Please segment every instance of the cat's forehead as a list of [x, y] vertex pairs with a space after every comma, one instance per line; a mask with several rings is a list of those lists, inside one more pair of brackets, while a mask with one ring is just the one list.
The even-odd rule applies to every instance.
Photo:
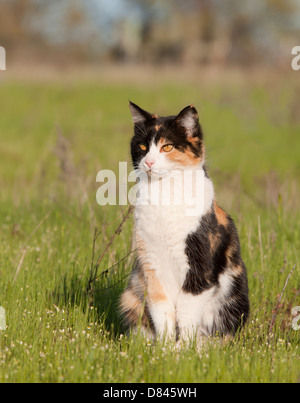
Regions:
[[161, 129], [166, 129], [170, 127], [170, 126], [173, 122], [175, 118], [175, 116], [169, 116], [165, 117], [157, 116], [156, 114], [156, 118], [149, 122], [151, 128], [157, 131]]
[[172, 123], [174, 122], [175, 116], [162, 117], [158, 116], [150, 122], [149, 121], [145, 128], [147, 132], [149, 140], [150, 139], [151, 139], [156, 143], [163, 137], [167, 137], [170, 132], [172, 128]]

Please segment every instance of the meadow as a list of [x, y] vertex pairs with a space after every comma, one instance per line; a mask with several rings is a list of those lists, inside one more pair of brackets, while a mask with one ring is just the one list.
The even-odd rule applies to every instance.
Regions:
[[[69, 78], [62, 76], [45, 79], [1, 78], [0, 85], [0, 304], [6, 311], [6, 330], [0, 330], [0, 382], [299, 382], [299, 331], [292, 327], [292, 308], [300, 306], [299, 285], [300, 211], [299, 207], [300, 143], [300, 91], [299, 72], [279, 75], [207, 77], [201, 74], [180, 79], [148, 77], [110, 79], [100, 76]], [[201, 352], [194, 347], [177, 349], [172, 345], [153, 344], [127, 334], [117, 310], [119, 296], [124, 288], [134, 260], [131, 241], [132, 218], [126, 206], [99, 206], [96, 202], [96, 173], [103, 168], [118, 171], [119, 161], [130, 161], [129, 144], [132, 133], [132, 125], [128, 105], [129, 98], [149, 111], [163, 115], [175, 114], [192, 102], [198, 109], [205, 136], [208, 171], [214, 183], [218, 202], [234, 217], [240, 236], [242, 255], [248, 270], [251, 316], [246, 326], [235, 339], [225, 344], [213, 339]]]

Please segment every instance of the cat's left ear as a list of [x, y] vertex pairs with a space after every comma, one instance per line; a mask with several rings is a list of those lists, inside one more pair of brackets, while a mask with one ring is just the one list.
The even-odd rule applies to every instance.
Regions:
[[135, 104], [130, 101], [129, 102], [129, 106], [134, 124], [136, 124], [145, 123], [146, 121], [153, 120], [156, 116], [144, 110]]
[[183, 128], [186, 133], [188, 137], [193, 137], [197, 135], [198, 135], [200, 126], [199, 121], [199, 117], [198, 113], [196, 109], [193, 105], [190, 105], [183, 109], [176, 118], [176, 121], [179, 126]]

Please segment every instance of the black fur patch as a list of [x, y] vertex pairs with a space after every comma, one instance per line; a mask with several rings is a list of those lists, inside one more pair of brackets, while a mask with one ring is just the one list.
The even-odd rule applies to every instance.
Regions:
[[[189, 235], [186, 240], [186, 253], [190, 268], [187, 274], [183, 287], [183, 291], [194, 295], [198, 295], [214, 286], [219, 287], [219, 275], [229, 269], [236, 274], [233, 278], [230, 294], [227, 299], [222, 308], [223, 312], [219, 316], [223, 318], [222, 333], [234, 333], [247, 319], [249, 312], [248, 287], [247, 280], [246, 269], [241, 257], [240, 250], [239, 240], [236, 228], [231, 217], [227, 215], [227, 225], [225, 226], [218, 223], [215, 212], [212, 205], [211, 211], [202, 218], [199, 227], [194, 233]], [[219, 327], [215, 327], [215, 331], [220, 331]]]

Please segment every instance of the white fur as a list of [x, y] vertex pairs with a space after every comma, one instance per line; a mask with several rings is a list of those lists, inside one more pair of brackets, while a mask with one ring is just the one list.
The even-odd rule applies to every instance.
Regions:
[[212, 330], [214, 323], [220, 325], [219, 310], [221, 304], [223, 303], [229, 292], [231, 287], [231, 276], [226, 273], [219, 276], [219, 287], [217, 288], [214, 286], [208, 290], [196, 296], [187, 293], [181, 292], [179, 296], [176, 313], [179, 326], [181, 330], [181, 336], [184, 340], [188, 340], [192, 338], [196, 335], [201, 336], [209, 336]]
[[191, 130], [192, 129], [196, 126], [194, 114], [190, 112], [191, 113], [186, 114], [181, 120], [181, 125], [187, 129]]
[[[190, 338], [197, 330], [204, 335], [212, 325], [217, 316], [218, 306], [230, 288], [230, 275], [224, 275], [220, 280], [220, 287], [217, 291], [214, 287], [197, 296], [181, 291], [189, 268], [185, 251], [186, 245], [186, 239], [189, 234], [195, 231], [200, 224], [202, 216], [208, 212], [214, 199], [214, 189], [211, 181], [203, 175], [201, 194], [203, 198], [201, 208], [195, 204], [196, 214], [190, 216], [186, 216], [187, 203], [183, 201], [180, 205], [164, 205], [160, 203], [153, 205], [150, 199], [148, 205], [137, 203], [135, 211], [135, 220], [136, 230], [145, 244], [148, 264], [155, 273], [161, 284], [167, 297], [167, 301], [148, 306], [158, 335], [166, 334], [171, 337], [175, 335], [175, 325], [177, 320], [183, 338]], [[147, 172], [150, 171], [144, 161], [150, 155], [154, 160], [152, 180], [163, 186], [164, 179], [159, 176], [159, 170], [171, 169], [172, 166], [153, 143], [149, 152], [140, 163], [140, 168]], [[140, 192], [150, 185], [145, 181], [139, 181]], [[172, 193], [175, 197], [177, 192], [182, 192], [180, 188], [173, 186]], [[179, 175], [181, 171], [170, 171], [168, 175]], [[202, 171], [202, 164], [192, 170]]]
[[186, 130], [187, 136], [189, 137], [193, 135], [194, 131], [195, 128], [197, 124], [197, 120], [195, 120], [195, 116], [193, 112], [191, 111], [190, 111], [184, 115], [181, 120], [181, 124]]

